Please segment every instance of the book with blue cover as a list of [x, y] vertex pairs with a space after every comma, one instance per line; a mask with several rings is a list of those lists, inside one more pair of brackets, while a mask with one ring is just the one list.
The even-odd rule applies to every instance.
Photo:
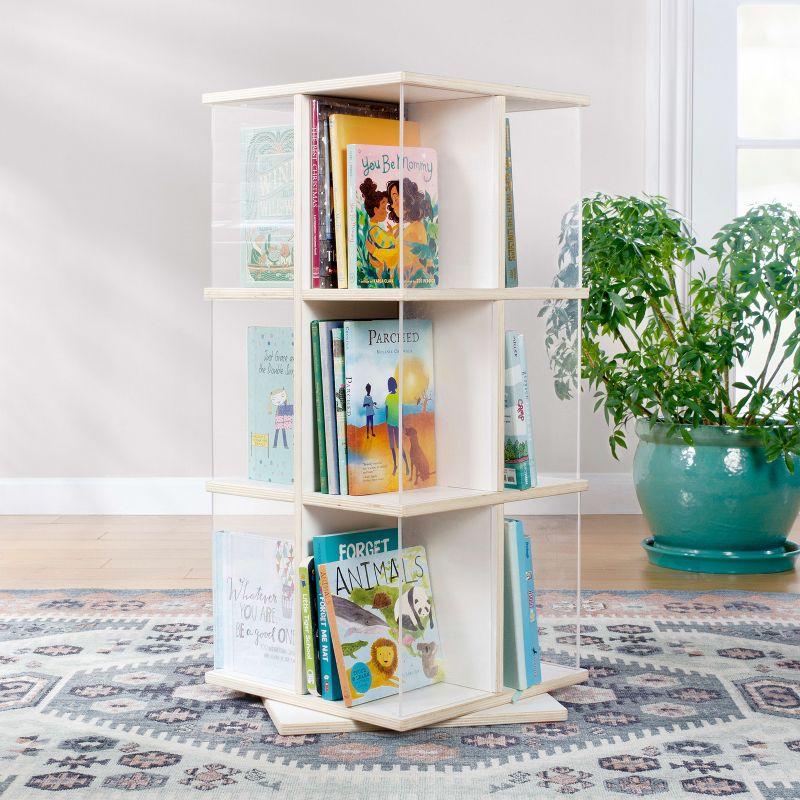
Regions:
[[289, 327], [253, 327], [248, 328], [247, 348], [248, 370], [248, 477], [253, 480], [286, 485], [293, 484], [293, 423], [294, 411], [293, 396], [294, 372], [293, 328]]
[[[389, 552], [398, 549], [398, 528], [390, 528], [314, 536], [313, 542], [313, 552], [317, 577], [318, 589], [320, 584], [320, 566], [352, 558], [361, 558]], [[343, 699], [332, 643], [330, 627], [324, 595], [318, 590], [317, 604], [318, 614], [319, 656], [321, 687], [321, 694], [324, 699], [333, 700]]]

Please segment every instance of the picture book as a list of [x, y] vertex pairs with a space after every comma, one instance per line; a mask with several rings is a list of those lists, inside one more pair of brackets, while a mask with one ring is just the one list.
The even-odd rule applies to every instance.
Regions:
[[241, 134], [240, 210], [242, 275], [244, 286], [286, 285], [292, 283], [294, 270], [294, 136], [293, 125], [243, 128]]
[[325, 450], [327, 466], [328, 494], [341, 494], [339, 475], [335, 403], [335, 384], [331, 333], [333, 329], [342, 327], [342, 321], [319, 321], [321, 371], [323, 406], [323, 418], [325, 438]]
[[328, 482], [326, 444], [324, 422], [324, 414], [319, 326], [319, 321], [315, 320], [311, 323], [312, 378], [314, 402], [314, 424], [316, 433], [315, 442], [315, 463], [317, 467], [317, 481], [316, 488], [323, 493], [328, 493]]
[[[395, 119], [380, 119], [349, 114], [332, 114], [329, 119], [330, 153], [330, 166], [333, 195], [334, 230], [336, 249], [337, 279], [339, 288], [348, 288], [347, 228], [347, 192], [346, 179], [347, 157], [347, 145], [354, 143], [399, 146], [400, 122]], [[404, 147], [419, 146], [420, 142], [418, 122], [404, 122]]]
[[389, 552], [398, 548], [398, 532], [396, 528], [391, 528], [315, 536], [313, 540], [313, 552], [317, 576], [317, 593], [319, 657], [322, 698], [330, 700], [341, 700], [342, 694], [335, 659], [331, 644], [331, 634], [328, 620], [327, 607], [322, 593], [319, 588], [320, 570], [323, 565], [338, 561], [369, 556]]
[[515, 228], [511, 145], [510, 130], [510, 122], [507, 116], [505, 122], [505, 260], [505, 286], [509, 288], [518, 286], [517, 250]]
[[331, 341], [334, 376], [334, 397], [336, 420], [336, 441], [338, 461], [339, 487], [340, 494], [344, 495], [348, 494], [346, 434], [345, 385], [345, 371], [343, 333], [343, 327], [334, 327], [331, 331]]
[[311, 145], [312, 257], [312, 288], [336, 288], [336, 268], [331, 176], [329, 166], [329, 117], [333, 112], [367, 117], [399, 119], [399, 105], [394, 103], [327, 97], [311, 97]]
[[247, 351], [248, 369], [248, 435], [249, 443], [248, 477], [253, 480], [288, 485], [293, 484], [293, 418], [294, 414], [293, 397], [294, 371], [293, 331], [291, 327], [254, 327], [248, 327]]
[[504, 445], [504, 488], [524, 490], [533, 486], [530, 465], [530, 449], [527, 428], [527, 421], [530, 414], [530, 408], [525, 395], [520, 345], [521, 335], [514, 331], [506, 331], [505, 336]]
[[[404, 147], [401, 159], [400, 148], [380, 145], [349, 144], [347, 148], [348, 235], [348, 282], [351, 287], [366, 288], [387, 288], [403, 286], [417, 288], [433, 287], [438, 283], [438, 241], [439, 231], [436, 151], [430, 148]], [[401, 263], [403, 272], [402, 281], [400, 274]]]
[[228, 531], [216, 531], [213, 538], [214, 663], [215, 669], [223, 669], [294, 689], [295, 650], [294, 577], [293, 541], [254, 534]]
[[344, 702], [348, 707], [398, 693], [401, 684], [404, 692], [444, 680], [443, 657], [425, 548], [417, 546], [409, 548], [349, 559], [321, 566], [319, 588], [325, 600]]
[[[434, 356], [432, 324], [430, 320], [404, 319], [402, 383], [400, 372], [399, 321], [394, 319], [348, 321], [344, 322], [347, 467], [349, 492], [352, 496], [398, 491], [398, 476], [402, 476], [404, 490], [436, 485]], [[402, 414], [402, 438], [399, 430]]]
[[521, 367], [521, 374], [523, 389], [523, 395], [525, 399], [527, 412], [525, 420], [526, 437], [527, 441], [531, 486], [536, 487], [538, 483], [534, 441], [533, 400], [528, 377], [528, 365], [524, 334], [517, 333], [517, 348], [519, 352], [519, 360]]
[[301, 596], [301, 617], [303, 641], [303, 650], [306, 686], [308, 693], [320, 695], [320, 687], [318, 653], [317, 607], [316, 574], [313, 556], [309, 556], [304, 559], [299, 568], [299, 576]]

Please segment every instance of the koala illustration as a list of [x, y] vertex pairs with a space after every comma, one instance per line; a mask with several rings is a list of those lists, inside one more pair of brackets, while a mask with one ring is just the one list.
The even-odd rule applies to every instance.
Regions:
[[430, 628], [434, 627], [430, 600], [425, 589], [419, 586], [415, 586], [408, 590], [397, 599], [394, 608], [394, 617], [401, 625], [404, 630], [423, 630], [427, 621], [430, 621]]
[[427, 678], [434, 679], [438, 672], [438, 666], [436, 662], [436, 656], [437, 646], [436, 642], [419, 642], [416, 646], [418, 652], [422, 659], [423, 672]]

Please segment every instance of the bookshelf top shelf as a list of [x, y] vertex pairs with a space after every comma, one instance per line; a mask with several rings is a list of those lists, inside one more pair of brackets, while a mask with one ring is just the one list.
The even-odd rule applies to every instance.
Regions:
[[[372, 302], [379, 301], [398, 302], [459, 301], [520, 300], [587, 299], [589, 289], [582, 287], [516, 287], [512, 288], [482, 288], [462, 289], [458, 288], [416, 289], [301, 289], [299, 294], [302, 299], [310, 301], [357, 301]], [[208, 300], [230, 300], [291, 299], [295, 296], [293, 288], [269, 288], [209, 287], [204, 289], [204, 297]]]
[[206, 93], [201, 97], [204, 104], [235, 104], [273, 101], [299, 94], [326, 95], [387, 102], [399, 102], [402, 87], [406, 103], [430, 102], [486, 96], [505, 96], [506, 110], [510, 112], [560, 108], [584, 107], [589, 105], [589, 99], [586, 95], [551, 91], [511, 85], [459, 79], [399, 71], [365, 76], [296, 83], [229, 91]]

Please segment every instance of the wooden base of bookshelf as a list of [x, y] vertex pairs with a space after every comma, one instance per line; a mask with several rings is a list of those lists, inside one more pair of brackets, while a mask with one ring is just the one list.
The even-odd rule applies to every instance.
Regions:
[[242, 675], [222, 670], [213, 670], [205, 674], [207, 683], [322, 713], [328, 716], [342, 717], [382, 728], [401, 731], [430, 726], [458, 717], [507, 705], [515, 699], [524, 699], [547, 693], [556, 689], [587, 681], [587, 670], [542, 663], [542, 682], [520, 693], [507, 689], [502, 692], [487, 692], [447, 683], [439, 683], [406, 693], [385, 698], [349, 708], [341, 701], [327, 701], [317, 696], [308, 694], [299, 695], [286, 688], [258, 681]]
[[[567, 709], [548, 694], [540, 694], [534, 697], [508, 702], [502, 705], [435, 723], [429, 727], [437, 728], [516, 724], [564, 721], [568, 715]], [[377, 726], [265, 698], [263, 702], [272, 722], [281, 735], [302, 735], [381, 730]]]

